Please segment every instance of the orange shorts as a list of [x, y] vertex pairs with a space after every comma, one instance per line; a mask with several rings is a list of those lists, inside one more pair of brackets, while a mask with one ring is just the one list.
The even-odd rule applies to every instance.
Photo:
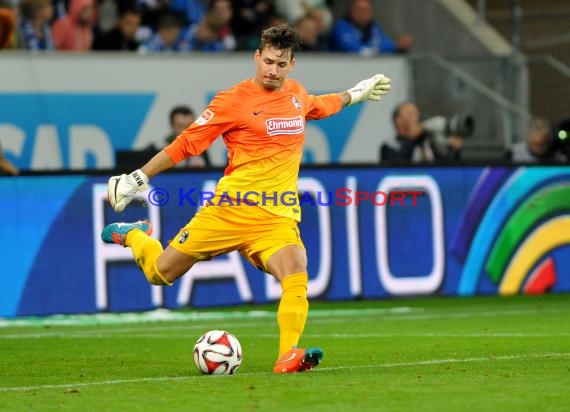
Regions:
[[287, 245], [298, 245], [305, 250], [299, 231], [297, 222], [290, 218], [275, 215], [257, 206], [206, 205], [186, 224], [168, 244], [176, 250], [194, 257], [199, 260], [208, 260], [216, 256], [228, 253], [237, 250], [255, 266], [267, 273], [267, 261], [273, 253]]

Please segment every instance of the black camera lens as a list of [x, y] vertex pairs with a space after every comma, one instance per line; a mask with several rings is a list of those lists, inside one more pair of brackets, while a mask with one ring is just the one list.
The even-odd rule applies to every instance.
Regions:
[[457, 135], [461, 136], [465, 138], [471, 136], [474, 130], [475, 125], [475, 121], [472, 115], [455, 115], [449, 119], [448, 130], [450, 134]]
[[570, 118], [564, 120], [560, 122], [555, 133], [555, 135], [560, 141], [565, 142], [569, 142], [570, 140]]

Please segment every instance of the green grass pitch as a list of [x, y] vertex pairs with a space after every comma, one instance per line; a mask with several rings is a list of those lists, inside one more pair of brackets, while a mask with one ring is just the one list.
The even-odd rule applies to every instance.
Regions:
[[[570, 295], [559, 294], [535, 297], [424, 298], [330, 303], [312, 302], [310, 315], [301, 346], [321, 346], [325, 353], [323, 363], [312, 372], [292, 375], [273, 375], [272, 368], [276, 355], [278, 337], [274, 305], [247, 308], [243, 307], [175, 313], [189, 317], [179, 320], [140, 322], [100, 322], [85, 320], [68, 325], [52, 324], [20, 326], [8, 321], [0, 329], [0, 410], [13, 411], [377, 411], [566, 411], [570, 409]], [[235, 376], [201, 376], [192, 362], [192, 346], [201, 333], [212, 329], [225, 329], [236, 335], [242, 344], [244, 358], [242, 366]]]

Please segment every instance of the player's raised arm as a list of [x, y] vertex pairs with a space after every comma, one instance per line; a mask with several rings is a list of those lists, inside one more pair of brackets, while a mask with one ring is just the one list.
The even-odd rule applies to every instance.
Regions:
[[377, 74], [369, 78], [361, 81], [351, 88], [344, 92], [339, 93], [345, 106], [362, 102], [367, 100], [374, 101], [380, 101], [382, 97], [388, 93], [391, 88], [391, 79], [381, 74]]
[[173, 167], [175, 164], [164, 150], [157, 154], [141, 168], [129, 174], [123, 174], [119, 176], [114, 176], [109, 179], [108, 186], [108, 200], [116, 212], [122, 212], [125, 208], [132, 200], [138, 192], [146, 190], [148, 186], [149, 179], [163, 171]]
[[[355, 86], [345, 91], [330, 94], [312, 95], [309, 96], [309, 109], [306, 116], [307, 120], [321, 119], [332, 115], [336, 113], [344, 107], [366, 101], [378, 101], [391, 90], [391, 80], [383, 74], [378, 74], [358, 82]], [[338, 104], [339, 97], [341, 102], [340, 107]]]

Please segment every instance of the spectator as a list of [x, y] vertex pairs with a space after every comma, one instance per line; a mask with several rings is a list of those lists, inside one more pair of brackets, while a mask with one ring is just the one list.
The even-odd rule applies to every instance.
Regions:
[[[179, 105], [172, 108], [169, 115], [169, 119], [171, 131], [169, 135], [166, 137], [165, 142], [168, 144], [172, 143], [180, 133], [181, 133], [193, 123], [195, 119], [195, 114], [189, 106], [183, 105]], [[208, 167], [212, 166], [208, 153], [205, 150], [200, 156], [193, 156], [187, 159], [182, 164], [187, 167]]]
[[196, 24], [200, 22], [203, 18], [206, 13], [207, 7], [211, 0], [170, 0], [170, 9], [175, 12], [182, 16], [185, 20], [185, 24]]
[[432, 162], [440, 160], [456, 160], [460, 159], [461, 151], [463, 140], [460, 136], [455, 135], [447, 136], [440, 135], [427, 129], [422, 121], [421, 113], [417, 105], [411, 102], [405, 102], [398, 105], [395, 109], [392, 116], [393, 123], [397, 133], [395, 147], [383, 143], [381, 150], [381, 161], [389, 160], [419, 162]]
[[118, 22], [119, 10], [118, 6], [114, 0], [98, 0], [97, 15], [97, 31], [102, 33], [107, 32], [111, 30], [116, 26]]
[[186, 34], [185, 38], [190, 44], [192, 50], [217, 52], [222, 51], [230, 51], [236, 49], [236, 41], [233, 35], [230, 24], [233, 16], [232, 5], [230, 0], [211, 0], [208, 4], [207, 12], [199, 23], [191, 26]]
[[95, 21], [95, 15], [94, 0], [71, 0], [69, 13], [55, 22], [52, 27], [55, 48], [59, 50], [76, 51], [86, 51], [91, 49], [93, 40], [93, 28]]
[[260, 34], [263, 28], [267, 26], [271, 18], [275, 13], [275, 9], [272, 1], [268, 0], [232, 0], [233, 10], [232, 31], [236, 38], [238, 50], [254, 50], [258, 47]]
[[326, 45], [321, 39], [320, 35], [319, 22], [315, 18], [310, 15], [306, 15], [298, 20], [295, 26], [299, 33], [301, 37], [302, 41], [302, 49], [305, 51], [326, 51]]
[[54, 13], [53, 20], [57, 20], [67, 15], [67, 10], [69, 10], [69, 5], [71, 1], [72, 0], [52, 0], [52, 3], [54, 7]]
[[0, 175], [7, 175], [5, 174], [13, 175], [17, 175], [20, 173], [19, 172], [18, 168], [5, 158], [4, 159], [2, 148], [0, 144]]
[[93, 50], [120, 51], [134, 51], [138, 49], [139, 45], [135, 38], [135, 35], [141, 23], [141, 12], [135, 8], [128, 8], [120, 12], [119, 19], [116, 26], [111, 31], [100, 33], [95, 36], [93, 43]]
[[330, 38], [331, 44], [331, 49], [335, 51], [357, 53], [363, 56], [369, 56], [381, 53], [389, 53], [406, 51], [411, 47], [412, 41], [412, 37], [408, 34], [402, 35], [395, 41], [385, 34], [380, 25], [373, 20], [373, 13], [371, 0], [350, 0], [349, 8], [346, 17], [338, 21], [333, 27]]
[[140, 53], [157, 52], [172, 52], [187, 51], [191, 49], [189, 43], [180, 39], [180, 35], [182, 30], [182, 23], [179, 16], [171, 12], [165, 12], [159, 19], [157, 32], [146, 42], [140, 46], [138, 50]]
[[35, 51], [48, 51], [54, 49], [52, 34], [50, 23], [53, 17], [54, 9], [51, 0], [22, 0], [20, 4], [22, 18], [19, 29], [19, 48]]
[[2, 8], [2, 4], [0, 2], [0, 50], [10, 48], [15, 31], [16, 21], [16, 17], [14, 12], [9, 8]]
[[285, 18], [290, 23], [296, 23], [305, 16], [309, 16], [313, 18], [317, 24], [320, 37], [326, 37], [331, 29], [333, 21], [333, 14], [325, 0], [275, 0], [275, 6], [277, 13]]
[[277, 27], [281, 25], [288, 24], [289, 24], [287, 20], [282, 16], [281, 15], [276, 13], [270, 16], [269, 19], [266, 24], [267, 25], [262, 28], [262, 31], [268, 28], [273, 27]]
[[566, 155], [560, 150], [552, 133], [552, 129], [549, 121], [543, 118], [532, 118], [530, 123], [525, 141], [515, 143], [507, 152], [505, 156], [508, 160], [520, 163], [537, 163], [560, 162], [564, 162], [568, 161]]
[[170, 9], [170, 0], [137, 0], [136, 4], [141, 7], [142, 15], [141, 26], [149, 28], [154, 34], [158, 29], [160, 19], [166, 14], [172, 14], [177, 16], [182, 27], [184, 25], [185, 19], [181, 14], [175, 12]]

